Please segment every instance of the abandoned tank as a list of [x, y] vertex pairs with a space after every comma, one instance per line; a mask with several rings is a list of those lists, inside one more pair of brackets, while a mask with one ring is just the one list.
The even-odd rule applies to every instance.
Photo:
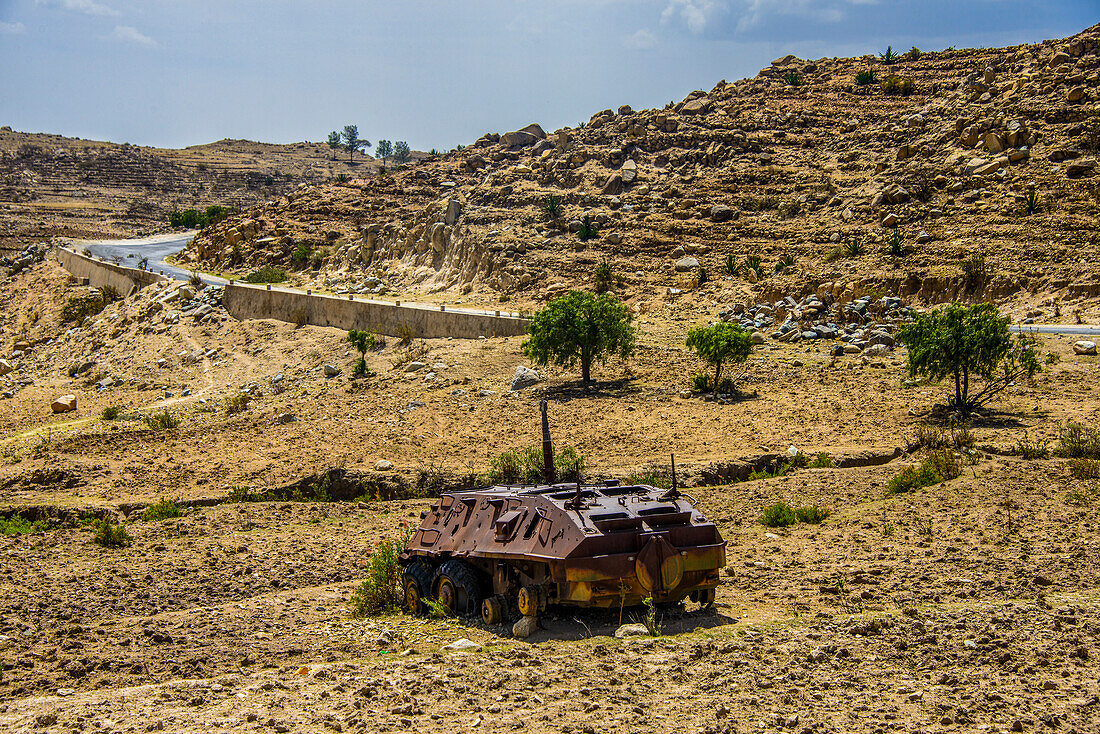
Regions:
[[479, 615], [486, 624], [502, 623], [513, 610], [524, 616], [535, 616], [548, 605], [611, 607], [638, 605], [648, 598], [657, 604], [676, 603], [688, 598], [705, 606], [712, 604], [725, 558], [725, 543], [714, 524], [695, 509], [693, 500], [677, 491], [674, 477], [672, 489], [605, 481], [598, 484], [555, 481], [545, 401], [542, 403], [545, 484], [496, 486], [446, 492], [426, 511], [400, 557], [402, 605], [411, 613], [422, 613], [431, 598], [457, 615]]

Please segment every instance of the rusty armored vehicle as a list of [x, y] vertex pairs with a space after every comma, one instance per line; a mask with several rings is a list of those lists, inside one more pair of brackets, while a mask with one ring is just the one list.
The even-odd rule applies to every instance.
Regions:
[[725, 560], [725, 542], [712, 522], [699, 513], [690, 499], [673, 487], [667, 490], [645, 485], [625, 485], [610, 481], [595, 484], [556, 482], [545, 400], [542, 407], [544, 484], [496, 486], [444, 493], [426, 512], [400, 557], [402, 603], [409, 613], [422, 613], [431, 598], [458, 615], [479, 615], [486, 624], [503, 623], [514, 611], [524, 616], [535, 616], [548, 605], [610, 608], [637, 605], [649, 597], [655, 603], [676, 603], [688, 598], [705, 606], [712, 604]]

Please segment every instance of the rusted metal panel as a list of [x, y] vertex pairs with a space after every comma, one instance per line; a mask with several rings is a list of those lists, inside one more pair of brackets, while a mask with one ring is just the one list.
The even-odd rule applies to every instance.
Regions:
[[421, 526], [411, 539], [401, 559], [406, 562], [416, 559], [438, 562], [450, 558], [463, 558], [479, 567], [496, 593], [505, 593], [517, 574], [527, 579], [542, 575], [550, 585], [549, 598], [558, 603], [605, 606], [636, 603], [648, 595], [659, 600], [678, 600], [699, 589], [712, 589], [717, 583], [717, 572], [725, 564], [725, 544], [714, 525], [673, 489], [670, 493], [650, 486], [552, 484], [520, 487], [498, 486], [444, 494], [423, 516]]

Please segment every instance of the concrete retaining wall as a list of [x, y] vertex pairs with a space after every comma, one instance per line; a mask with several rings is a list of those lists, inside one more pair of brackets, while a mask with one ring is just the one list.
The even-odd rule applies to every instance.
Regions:
[[401, 304], [355, 298], [311, 294], [279, 288], [232, 283], [224, 287], [223, 304], [230, 315], [238, 319], [257, 319], [270, 318], [293, 323], [372, 331], [388, 335], [401, 335], [407, 328], [422, 338], [452, 337], [461, 338], [523, 335], [528, 321], [510, 314], [417, 304]]
[[98, 260], [65, 248], [58, 248], [56, 252], [59, 263], [70, 273], [78, 278], [87, 278], [90, 285], [97, 288], [108, 286], [112, 287], [123, 295], [128, 295], [134, 291], [155, 283], [167, 280], [167, 278], [155, 273], [134, 268], [130, 268]]

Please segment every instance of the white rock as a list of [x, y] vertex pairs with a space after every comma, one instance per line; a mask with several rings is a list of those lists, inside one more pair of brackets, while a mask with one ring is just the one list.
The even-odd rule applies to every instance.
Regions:
[[699, 269], [699, 261], [693, 257], [683, 257], [675, 262], [675, 270], [678, 272], [687, 272]]
[[422, 362], [415, 361], [407, 364], [405, 368], [406, 372], [416, 372], [420, 370], [424, 369], [428, 366]]
[[443, 647], [444, 650], [459, 651], [468, 651], [481, 649], [481, 645], [465, 638], [461, 638]]
[[517, 367], [511, 385], [511, 391], [517, 391], [534, 385], [539, 382], [540, 377], [536, 371], [521, 365]]
[[333, 377], [339, 374], [340, 370], [335, 365], [327, 364], [323, 368], [324, 375], [327, 377]]
[[1074, 343], [1073, 347], [1075, 354], [1082, 355], [1097, 355], [1097, 346], [1095, 342], [1082, 340]]
[[383, 459], [376, 462], [375, 467], [375, 471], [387, 471], [392, 469], [392, 462]]

